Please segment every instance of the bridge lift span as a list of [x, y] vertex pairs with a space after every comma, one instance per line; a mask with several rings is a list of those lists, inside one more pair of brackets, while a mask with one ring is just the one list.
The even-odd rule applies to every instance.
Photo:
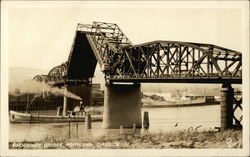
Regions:
[[[58, 86], [67, 86], [68, 89], [73, 85], [84, 86], [91, 86], [91, 81], [93, 77], [97, 63], [101, 66], [102, 71], [105, 75], [106, 87], [104, 105], [104, 128], [116, 128], [121, 125], [129, 127], [136, 123], [139, 128], [141, 125], [141, 109], [140, 85], [138, 84], [147, 82], [154, 83], [219, 83], [223, 84], [223, 94], [221, 127], [226, 128], [232, 127], [233, 111], [233, 98], [232, 94], [233, 90], [231, 84], [242, 84], [242, 54], [239, 52], [211, 44], [175, 41], [154, 41], [137, 45], [133, 45], [116, 23], [93, 22], [93, 24], [78, 24], [75, 36], [69, 56], [66, 62], [54, 68], [46, 75], [39, 75], [34, 77], [35, 80]], [[134, 85], [114, 85], [117, 83], [134, 83]], [[119, 120], [118, 122], [116, 117], [125, 117]]]

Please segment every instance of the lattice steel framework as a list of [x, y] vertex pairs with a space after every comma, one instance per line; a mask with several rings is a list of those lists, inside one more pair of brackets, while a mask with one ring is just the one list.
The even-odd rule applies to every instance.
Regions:
[[62, 81], [65, 81], [67, 74], [67, 63], [67, 62], [60, 65], [55, 67], [51, 70], [50, 71], [47, 76], [47, 81], [49, 82], [53, 82], [58, 83]]
[[92, 26], [91, 33], [87, 33], [87, 37], [100, 66], [102, 66], [105, 73], [109, 73], [111, 69], [110, 69], [113, 63], [114, 63], [114, 59], [123, 53], [123, 48], [127, 46], [130, 46], [131, 44], [130, 40], [128, 39], [117, 25], [112, 23], [108, 23], [94, 22]]
[[[242, 121], [243, 117], [242, 112], [243, 112], [242, 103], [242, 92], [240, 91], [236, 91], [234, 92], [233, 103], [233, 113], [234, 111], [233, 115], [234, 125], [239, 128], [242, 128]], [[238, 117], [236, 117], [236, 110], [239, 110], [241, 113], [242, 114]]]
[[52, 82], [56, 84], [57, 83], [64, 83], [62, 82], [66, 81], [67, 71], [67, 62], [64, 63], [60, 65], [55, 67], [49, 71], [48, 75], [37, 75], [32, 79], [38, 81], [38, 82], [42, 82], [51, 83]]
[[225, 81], [229, 81], [233, 83], [241, 83], [242, 71], [241, 67], [242, 63], [242, 57], [241, 53], [236, 51], [209, 44], [194, 43], [174, 41], [155, 41], [133, 46], [126, 36], [124, 35], [116, 24], [99, 23], [97, 24], [93, 24], [94, 31], [87, 35], [90, 43], [100, 65], [104, 65], [103, 70], [106, 75], [106, 79], [113, 82], [177, 82], [220, 83]]
[[37, 75], [32, 79], [38, 82], [47, 82], [47, 75]]
[[221, 48], [214, 45], [204, 45], [204, 47], [184, 42], [168, 41], [157, 41], [153, 42], [140, 45], [131, 47], [124, 49], [125, 53], [123, 53], [118, 61], [116, 67], [113, 66], [113, 69], [116, 69], [116, 73], [109, 78], [112, 79], [137, 79], [145, 81], [148, 79], [155, 79], [159, 80], [163, 79], [163, 81], [185, 80], [184, 82], [188, 80], [200, 82], [205, 79], [205, 82], [220, 80], [238, 80], [241, 76], [241, 54], [235, 51], [230, 50]]
[[[94, 22], [92, 25], [78, 24], [77, 31], [85, 34], [89, 44], [93, 52], [105, 75], [106, 82], [175, 82], [210, 83], [224, 83], [222, 82], [238, 83], [242, 83], [242, 53], [211, 44], [196, 43], [175, 41], [155, 41], [137, 45], [132, 45], [130, 41], [116, 24], [112, 23]], [[66, 63], [52, 69], [48, 75], [47, 81], [51, 82], [61, 82], [67, 80], [68, 67]], [[73, 49], [76, 45], [73, 41], [72, 48], [67, 62], [70, 63]], [[85, 61], [79, 60], [80, 63]]]

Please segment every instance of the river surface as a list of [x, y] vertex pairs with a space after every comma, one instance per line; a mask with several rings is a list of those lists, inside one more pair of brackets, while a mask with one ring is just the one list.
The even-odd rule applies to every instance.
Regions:
[[[199, 106], [183, 107], [161, 108], [142, 108], [142, 117], [144, 112], [144, 111], [148, 111], [149, 115], [150, 123], [149, 131], [167, 131], [186, 130], [190, 129], [205, 130], [214, 129], [214, 127], [220, 127], [220, 105], [211, 105], [207, 106]], [[33, 141], [39, 141], [48, 138], [63, 139], [68, 137], [73, 138], [96, 137], [105, 135], [110, 134], [117, 134], [121, 131], [118, 129], [102, 129], [102, 122], [92, 122], [92, 129], [86, 130], [84, 121], [79, 123], [70, 123], [70, 133], [69, 130], [69, 123], [59, 123], [37, 124], [10, 124], [9, 139], [10, 142]], [[131, 129], [124, 129], [123, 132], [131, 132]]]

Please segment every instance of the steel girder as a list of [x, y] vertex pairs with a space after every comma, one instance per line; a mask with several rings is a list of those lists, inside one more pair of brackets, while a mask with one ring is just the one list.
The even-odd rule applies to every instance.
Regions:
[[63, 63], [61, 65], [57, 66], [50, 70], [47, 76], [47, 82], [50, 83], [60, 83], [66, 81], [67, 71], [67, 66], [68, 66], [67, 62]]
[[111, 72], [110, 67], [110, 66], [113, 62], [113, 58], [119, 54], [123, 53], [122, 48], [128, 46], [132, 45], [131, 44], [130, 40], [128, 39], [117, 25], [117, 24], [110, 23], [94, 22], [93, 23], [91, 31], [92, 32], [85, 32], [87, 33], [87, 37], [89, 41], [95, 55], [100, 66], [102, 66], [104, 72], [107, 73]]
[[32, 79], [39, 82], [43, 82], [51, 84], [61, 83], [61, 82], [65, 81], [66, 76], [67, 72], [67, 63], [64, 63], [60, 65], [55, 67], [49, 71], [50, 72], [46, 75], [37, 75]]
[[47, 75], [37, 75], [32, 79], [38, 82], [47, 82]]
[[[243, 113], [242, 100], [242, 92], [240, 91], [234, 91], [233, 104], [233, 117], [234, 123], [236, 126], [237, 127], [242, 128], [242, 122], [243, 116], [242, 111]], [[239, 110], [241, 113], [240, 117], [236, 117], [236, 110]]]
[[[106, 82], [175, 82], [208, 83], [221, 83], [226, 81], [233, 83], [242, 83], [242, 53], [211, 44], [196, 43], [175, 41], [154, 41], [137, 45], [132, 45], [130, 41], [115, 23], [93, 22], [93, 25], [79, 24], [77, 26], [77, 32], [81, 32], [85, 34], [93, 52], [105, 75]], [[48, 82], [64, 82], [67, 80], [68, 64], [66, 63], [52, 69], [49, 73], [47, 77]], [[73, 42], [70, 54], [67, 62], [70, 62], [72, 56], [73, 48], [77, 45]]]
[[126, 36], [122, 32], [116, 24], [104, 23], [97, 23], [92, 26], [91, 32], [86, 32], [91, 46], [99, 63], [103, 68], [103, 70], [106, 75], [106, 79], [113, 82], [187, 82], [210, 83], [220, 83], [226, 81], [234, 83], [241, 83], [242, 79], [242, 57], [241, 53], [233, 50], [210, 44], [195, 43], [175, 41], [155, 41], [133, 46]]
[[220, 48], [214, 45], [210, 45], [206, 48], [185, 42], [171, 41], [156, 41], [148, 43], [129, 47], [123, 49], [124, 53], [123, 52], [119, 60], [117, 60], [117, 64], [113, 63], [116, 73], [110, 76], [110, 80], [125, 79], [136, 79], [140, 80], [151, 79], [164, 79], [165, 81], [169, 81], [178, 79], [183, 80], [191, 79], [194, 80], [205, 79], [209, 82], [218, 80], [218, 82], [228, 80], [238, 80], [235, 82], [240, 82], [242, 75], [241, 64], [242, 66], [242, 57], [241, 53], [231, 50], [223, 48]]

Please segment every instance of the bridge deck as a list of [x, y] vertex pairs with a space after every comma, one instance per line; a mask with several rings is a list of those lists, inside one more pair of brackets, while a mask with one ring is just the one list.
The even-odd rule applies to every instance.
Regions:
[[193, 78], [194, 79], [186, 78], [187, 79], [181, 78], [166, 78], [156, 77], [152, 78], [153, 77], [149, 78], [120, 78], [118, 79], [114, 78], [110, 78], [109, 81], [113, 83], [118, 82], [123, 83], [121, 82], [127, 83], [132, 82], [137, 83], [135, 82], [142, 83], [197, 83], [220, 84], [227, 82], [234, 84], [242, 84], [242, 79], [234, 79], [230, 78], [226, 79], [225, 78], [223, 79], [213, 78], [215, 79], [209, 78], [211, 79]]

